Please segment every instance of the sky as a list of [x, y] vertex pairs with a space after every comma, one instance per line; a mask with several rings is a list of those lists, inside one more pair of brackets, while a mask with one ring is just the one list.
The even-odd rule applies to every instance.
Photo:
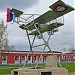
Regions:
[[[21, 0], [23, 1], [19, 0], [8, 0], [10, 1], [6, 0], [0, 0], [0, 21], [3, 20], [4, 20], [5, 24], [9, 25], [8, 26], [7, 30], [8, 34], [9, 45], [14, 45], [17, 51], [18, 50], [29, 50], [29, 45], [28, 40], [26, 34], [26, 32], [24, 30], [20, 29], [18, 24], [14, 23], [7, 23], [6, 20], [6, 14], [7, 8], [11, 8], [10, 9], [14, 8], [18, 9], [22, 11], [26, 14], [40, 14], [40, 15], [48, 11], [49, 10], [50, 10], [49, 6], [53, 4], [53, 3], [57, 1], [58, 0]], [[75, 43], [74, 37], [75, 39], [74, 26], [75, 28], [74, 21], [75, 11], [73, 11], [65, 15], [64, 16], [64, 26], [60, 27], [58, 32], [54, 34], [51, 38], [49, 42], [49, 44], [52, 50], [55, 50], [60, 51], [64, 48], [67, 48], [75, 46], [74, 41]], [[63, 1], [67, 4], [73, 6], [75, 9], [75, 1], [73, 0], [61, 0]], [[36, 45], [38, 43], [43, 43], [43, 41], [41, 40], [36, 39], [35, 44]], [[41, 47], [37, 48], [32, 49], [34, 50], [42, 50], [43, 48], [44, 47]], [[45, 39], [47, 39], [47, 34], [44, 34]], [[31, 39], [32, 41], [32, 36]], [[48, 50], [47, 48], [46, 50]]]

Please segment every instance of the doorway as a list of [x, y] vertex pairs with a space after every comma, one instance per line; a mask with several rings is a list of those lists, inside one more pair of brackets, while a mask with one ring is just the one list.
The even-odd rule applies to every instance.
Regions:
[[50, 72], [41, 72], [41, 75], [52, 75], [52, 73]]

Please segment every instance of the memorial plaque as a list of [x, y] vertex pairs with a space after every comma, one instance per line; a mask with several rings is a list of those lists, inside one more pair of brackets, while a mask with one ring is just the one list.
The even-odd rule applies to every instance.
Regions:
[[18, 72], [16, 71], [14, 71], [14, 75], [18, 75]]
[[50, 72], [41, 72], [41, 75], [52, 75], [52, 73]]

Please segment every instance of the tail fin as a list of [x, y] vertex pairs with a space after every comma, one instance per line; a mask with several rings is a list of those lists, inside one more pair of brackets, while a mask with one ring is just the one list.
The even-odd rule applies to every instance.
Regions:
[[21, 14], [23, 14], [23, 12], [19, 10], [13, 8], [12, 11], [14, 13], [15, 17], [20, 17]]

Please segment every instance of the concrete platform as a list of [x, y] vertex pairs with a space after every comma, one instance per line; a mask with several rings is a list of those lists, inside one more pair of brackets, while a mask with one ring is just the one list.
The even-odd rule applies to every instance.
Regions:
[[68, 70], [64, 68], [59, 68], [57, 67], [57, 63], [53, 56], [51, 56], [47, 58], [47, 61], [46, 66], [41, 68], [42, 67], [37, 67], [36, 69], [31, 67], [29, 68], [23, 68], [25, 69], [22, 68], [16, 69], [11, 72], [11, 75], [68, 75]]
[[[27, 69], [20, 68], [20, 69], [13, 70], [11, 74], [12, 75], [44, 75], [42, 74], [46, 75], [68, 75], [68, 70], [67, 70], [64, 68], [50, 68], [38, 69], [29, 69], [25, 68]], [[47, 74], [45, 74], [45, 73], [46, 73]]]

